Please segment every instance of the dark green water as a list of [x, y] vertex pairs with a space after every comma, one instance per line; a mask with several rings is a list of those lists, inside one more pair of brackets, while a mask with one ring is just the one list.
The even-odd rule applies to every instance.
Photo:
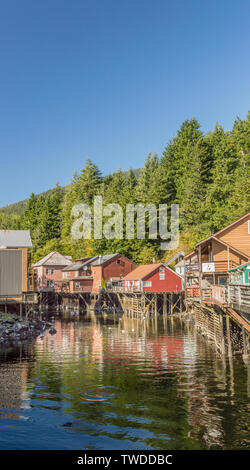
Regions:
[[57, 332], [53, 337], [47, 331], [44, 338], [28, 344], [19, 344], [15, 347], [0, 351], [0, 449], [200, 449], [219, 448], [226, 449], [246, 449], [249, 445], [248, 409], [249, 385], [249, 367], [240, 356], [231, 360], [221, 358], [206, 341], [177, 319], [165, 320], [161, 317], [148, 320], [133, 320], [126, 317], [94, 316], [77, 318], [74, 322], [71, 318], [56, 318], [55, 325]]

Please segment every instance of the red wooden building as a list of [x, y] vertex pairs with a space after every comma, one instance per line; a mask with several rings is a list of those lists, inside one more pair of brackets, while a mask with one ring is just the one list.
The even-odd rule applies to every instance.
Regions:
[[99, 293], [101, 287], [105, 285], [115, 278], [117, 279], [121, 279], [136, 267], [135, 263], [119, 253], [114, 254], [109, 254], [79, 259], [74, 263], [66, 267], [62, 271], [62, 278], [58, 282], [58, 290], [66, 290], [71, 293], [78, 292], [84, 292]]
[[179, 292], [183, 289], [182, 285], [183, 281], [181, 276], [172, 270], [171, 268], [167, 267], [162, 263], [155, 264], [143, 265], [138, 267], [133, 271], [125, 276], [123, 280], [123, 287], [125, 291], [138, 292]]

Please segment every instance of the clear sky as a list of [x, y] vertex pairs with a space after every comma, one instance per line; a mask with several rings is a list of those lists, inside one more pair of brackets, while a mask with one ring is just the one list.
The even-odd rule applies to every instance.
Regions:
[[63, 185], [68, 184], [75, 169], [80, 170], [89, 156], [105, 175], [120, 168], [141, 167], [149, 151], [161, 153], [168, 140], [172, 137], [185, 119], [196, 116], [204, 132], [213, 128], [217, 120], [227, 129], [231, 129], [235, 116], [245, 118], [250, 105], [250, 0], [35, 0], [0, 0], [0, 144], [1, 166], [0, 206], [26, 198], [32, 191], [38, 193], [54, 186], [57, 181]]

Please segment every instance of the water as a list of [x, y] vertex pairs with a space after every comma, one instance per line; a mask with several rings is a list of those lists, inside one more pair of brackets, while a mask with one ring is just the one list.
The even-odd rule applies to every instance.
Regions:
[[249, 369], [240, 356], [231, 360], [220, 357], [209, 343], [177, 319], [152, 318], [140, 320], [110, 315], [92, 315], [73, 318], [56, 318], [54, 326], [58, 332], [52, 337], [47, 331], [45, 336], [29, 343], [20, 343], [14, 348], [0, 349], [0, 449], [168, 449], [246, 449], [249, 445], [248, 408], [249, 386]]

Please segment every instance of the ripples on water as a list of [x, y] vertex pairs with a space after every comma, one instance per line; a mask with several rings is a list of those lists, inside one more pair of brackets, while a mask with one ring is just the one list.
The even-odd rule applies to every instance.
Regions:
[[249, 436], [248, 418], [249, 367], [240, 357], [232, 359], [221, 358], [204, 339], [196, 335], [193, 329], [184, 325], [177, 319], [155, 318], [138, 320], [122, 316], [79, 316], [73, 320], [65, 317], [55, 320], [56, 335], [52, 336], [47, 332], [44, 337], [30, 343], [20, 343], [14, 347], [0, 351], [0, 449], [191, 449], [213, 448], [234, 449], [247, 448]]

